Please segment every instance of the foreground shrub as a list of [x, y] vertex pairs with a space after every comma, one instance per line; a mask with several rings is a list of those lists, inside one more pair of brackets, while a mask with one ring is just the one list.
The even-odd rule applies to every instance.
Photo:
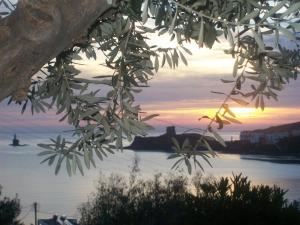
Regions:
[[0, 185], [0, 225], [21, 225], [22, 223], [16, 219], [20, 215], [21, 211], [20, 201], [17, 197], [13, 199], [7, 198], [9, 197], [3, 197], [3, 199], [1, 195], [2, 193], [2, 188]]
[[171, 175], [167, 177], [162, 177], [159, 173], [151, 180], [136, 180], [134, 175], [130, 177], [129, 182], [124, 178], [117, 175], [112, 175], [108, 178], [102, 176], [99, 180], [96, 192], [93, 194], [88, 202], [81, 205], [79, 209], [81, 216], [80, 225], [221, 225], [225, 224], [236, 225], [263, 225], [268, 224], [277, 225], [300, 225], [300, 220], [299, 203], [295, 201], [290, 203], [285, 197], [285, 191], [276, 186], [272, 187], [264, 185], [253, 186], [249, 180], [241, 175], [234, 175], [230, 178], [224, 177], [217, 179], [212, 178], [208, 179], [204, 179], [198, 174], [190, 181], [184, 176], [177, 176]]

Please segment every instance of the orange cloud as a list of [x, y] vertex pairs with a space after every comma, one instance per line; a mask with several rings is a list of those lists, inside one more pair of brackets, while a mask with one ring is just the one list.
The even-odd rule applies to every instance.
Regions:
[[[199, 107], [195, 106], [185, 107], [184, 103], [177, 102], [175, 103], [165, 104], [161, 106], [157, 105], [149, 105], [145, 107], [147, 112], [152, 113], [157, 113], [161, 115], [158, 118], [151, 121], [151, 124], [155, 126], [165, 123], [173, 124], [179, 126], [184, 126], [192, 128], [199, 127], [204, 128], [210, 122], [206, 119], [202, 119], [199, 123], [199, 118], [206, 115], [212, 118], [218, 110], [218, 108], [208, 107]], [[236, 130], [264, 127], [286, 123], [294, 122], [299, 120], [300, 111], [300, 107], [296, 108], [288, 107], [274, 107], [266, 108], [263, 112], [261, 109], [257, 109], [249, 107], [232, 107], [231, 109], [236, 115], [236, 119], [242, 122], [242, 125], [233, 124], [233, 125], [227, 127], [227, 128]]]

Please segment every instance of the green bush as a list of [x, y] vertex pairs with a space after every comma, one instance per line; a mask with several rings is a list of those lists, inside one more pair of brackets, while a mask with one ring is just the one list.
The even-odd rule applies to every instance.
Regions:
[[23, 224], [21, 223], [17, 220], [17, 218], [21, 212], [20, 200], [17, 197], [13, 199], [11, 199], [7, 197], [2, 198], [1, 196], [2, 192], [2, 188], [0, 184], [0, 225], [19, 225]]
[[234, 175], [228, 179], [227, 177], [204, 179], [198, 173], [190, 182], [188, 177], [171, 175], [167, 177], [162, 177], [159, 173], [151, 180], [135, 180], [130, 179], [129, 182], [123, 177], [112, 175], [108, 178], [101, 176], [96, 191], [87, 203], [82, 204], [79, 209], [81, 216], [80, 225], [196, 225], [221, 225], [225, 224], [236, 225], [262, 225], [269, 224], [275, 225], [279, 224], [286, 225], [300, 224], [300, 218], [299, 203], [295, 201], [290, 203], [285, 197], [286, 192], [276, 186], [272, 187], [264, 185], [253, 186], [249, 180], [241, 175]]

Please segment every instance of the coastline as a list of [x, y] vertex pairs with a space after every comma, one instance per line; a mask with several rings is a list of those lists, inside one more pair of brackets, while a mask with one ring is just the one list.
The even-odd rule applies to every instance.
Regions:
[[[222, 154], [226, 155], [226, 154], [230, 155], [234, 154], [239, 155], [241, 160], [251, 160], [267, 162], [281, 164], [300, 164], [300, 154], [295, 154], [291, 153], [285, 154], [272, 154], [252, 153], [254, 154], [244, 153], [231, 152], [223, 151], [216, 151], [217, 155], [218, 153]], [[128, 150], [129, 151], [145, 153], [161, 153], [170, 154], [173, 152], [161, 150], [156, 149], [152, 150], [134, 150], [127, 147], [125, 147], [124, 151]]]

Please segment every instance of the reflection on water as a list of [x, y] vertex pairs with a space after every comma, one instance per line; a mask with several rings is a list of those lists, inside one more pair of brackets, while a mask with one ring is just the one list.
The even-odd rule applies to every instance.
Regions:
[[[76, 209], [79, 204], [87, 200], [87, 195], [94, 190], [95, 185], [100, 169], [104, 174], [119, 173], [128, 176], [135, 153], [131, 151], [126, 151], [112, 155], [103, 161], [97, 163], [98, 168], [85, 171], [85, 176], [77, 175], [72, 177], [68, 177], [64, 168], [56, 177], [53, 169], [44, 164], [40, 165], [41, 158], [37, 157], [38, 148], [34, 146], [42, 140], [31, 140], [31, 145], [19, 148], [8, 146], [4, 142], [0, 143], [0, 183], [3, 187], [3, 194], [14, 198], [16, 192], [21, 199], [21, 202], [24, 207], [24, 211], [22, 215], [27, 212], [28, 206], [35, 201], [39, 203], [39, 217], [49, 217], [53, 213], [65, 214], [72, 217], [76, 217]], [[300, 165], [296, 164], [281, 164], [252, 160], [244, 160], [240, 159], [240, 155], [227, 155], [221, 154], [216, 158], [211, 160], [213, 169], [203, 162], [206, 175], [223, 176], [229, 176], [233, 173], [242, 173], [247, 176], [252, 180], [254, 184], [260, 184], [277, 185], [290, 191], [287, 193], [288, 199], [300, 199]], [[138, 154], [140, 161], [141, 175], [146, 178], [152, 178], [154, 173], [161, 173], [166, 174], [170, 172], [170, 169], [174, 161], [166, 160], [168, 154], [162, 153], [139, 152]], [[33, 222], [33, 214], [29, 214], [25, 219], [26, 223]]]

